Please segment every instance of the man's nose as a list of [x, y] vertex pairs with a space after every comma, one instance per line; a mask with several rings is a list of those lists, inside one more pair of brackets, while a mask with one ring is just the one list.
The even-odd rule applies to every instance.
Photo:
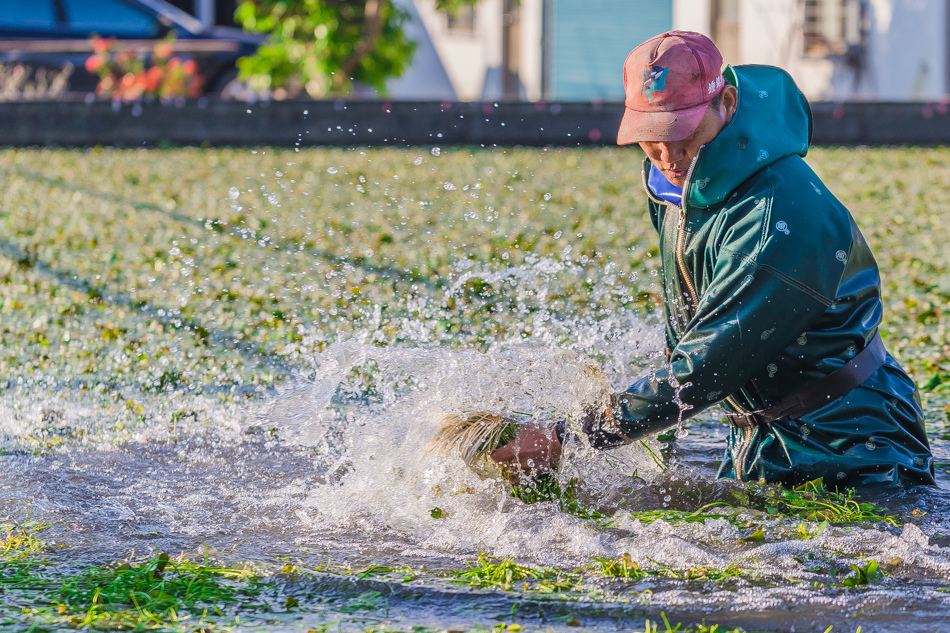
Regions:
[[672, 164], [681, 160], [685, 155], [685, 146], [681, 143], [668, 143], [662, 142], [657, 144], [660, 152], [660, 160], [665, 163]]

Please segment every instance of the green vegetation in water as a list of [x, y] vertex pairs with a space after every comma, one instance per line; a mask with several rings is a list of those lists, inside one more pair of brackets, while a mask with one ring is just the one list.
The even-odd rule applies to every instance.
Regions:
[[[737, 525], [746, 526], [748, 519], [742, 517], [743, 509], [754, 509], [774, 518], [791, 518], [824, 524], [881, 524], [893, 526], [901, 526], [900, 517], [885, 510], [874, 504], [857, 500], [854, 488], [843, 492], [826, 488], [821, 478], [798, 486], [791, 490], [770, 485], [748, 484], [742, 488], [731, 489], [730, 494], [738, 506], [723, 502], [708, 503], [694, 511], [662, 510], [651, 510], [631, 513], [631, 517], [647, 524], [657, 520], [663, 520], [669, 523], [692, 522], [702, 522], [711, 518], [723, 518]], [[820, 534], [819, 530], [811, 531], [800, 528], [801, 538], [814, 538]], [[745, 537], [749, 542], [762, 539]]]
[[559, 510], [585, 520], [591, 521], [599, 527], [607, 527], [611, 525], [610, 516], [588, 508], [578, 500], [576, 490], [578, 481], [574, 478], [570, 479], [566, 486], [562, 488], [556, 477], [551, 474], [543, 474], [525, 483], [513, 486], [511, 494], [523, 502], [529, 504], [541, 502], [553, 502], [557, 504]]
[[741, 577], [752, 577], [748, 569], [743, 567], [742, 563], [758, 565], [754, 558], [745, 558], [739, 559], [722, 568], [699, 566], [688, 568], [675, 568], [670, 566], [658, 565], [649, 569], [641, 567], [637, 562], [633, 561], [629, 554], [624, 554], [624, 556], [616, 559], [602, 558], [595, 558], [595, 562], [599, 567], [599, 571], [603, 576], [625, 580], [638, 581], [648, 577], [665, 578], [677, 580], [688, 580], [708, 582], [722, 582]]
[[230, 621], [236, 611], [270, 611], [274, 609], [262, 596], [262, 590], [275, 587], [261, 582], [254, 572], [213, 565], [208, 558], [197, 563], [189, 561], [184, 555], [173, 559], [166, 554], [160, 554], [142, 562], [123, 562], [110, 567], [88, 569], [70, 578], [44, 574], [21, 574], [14, 578], [3, 578], [3, 588], [29, 600], [33, 606], [24, 608], [24, 614], [34, 621], [98, 629], [133, 630], [174, 627], [191, 628], [184, 625], [186, 621], [212, 625], [220, 621]]
[[853, 575], [846, 577], [842, 583], [845, 587], [855, 587], [872, 584], [881, 580], [885, 575], [880, 571], [878, 562], [871, 560], [862, 565], [851, 564], [850, 567], [853, 572]]
[[[96, 150], [1, 150], [0, 185], [5, 193], [0, 228], [0, 313], [7, 331], [0, 375], [28, 380], [57, 376], [125, 403], [129, 384], [148, 394], [212, 390], [235, 384], [235, 395], [269, 385], [333, 341], [355, 333], [380, 306], [375, 342], [382, 345], [412, 344], [400, 323], [409, 316], [425, 323], [429, 343], [486, 349], [495, 341], [532, 337], [531, 314], [546, 313], [598, 319], [625, 309], [649, 315], [662, 303], [648, 283], [656, 246], [639, 180], [640, 152], [624, 148], [558, 149], [444, 149], [437, 155], [407, 149], [246, 149]], [[881, 329], [890, 350], [922, 388], [930, 431], [948, 436], [950, 377], [950, 225], [937, 210], [949, 208], [947, 148], [813, 149], [807, 159], [854, 215], [883, 270], [885, 307]], [[29, 449], [48, 450], [110, 432], [123, 436], [159, 415], [136, 401], [95, 419], [126, 417], [111, 428], [76, 428], [56, 419], [56, 410], [22, 439]], [[446, 293], [464, 263], [470, 273], [530, 265], [543, 257], [571, 263], [572, 269], [542, 296], [531, 296], [530, 284], [511, 285], [472, 273], [453, 293]], [[355, 371], [348, 379], [369, 387], [373, 376]], [[208, 417], [198, 406], [194, 424]], [[176, 427], [168, 412], [161, 419]], [[555, 344], [572, 340], [566, 332]], [[427, 308], [414, 308], [424, 296]]]
[[760, 491], [747, 486], [746, 491], [765, 492], [762, 496], [744, 495], [739, 491], [732, 492], [737, 499], [750, 505], [762, 508], [770, 515], [779, 515], [797, 518], [815, 522], [840, 523], [879, 523], [895, 526], [900, 526], [900, 517], [890, 513], [874, 504], [857, 500], [855, 489], [848, 489], [844, 492], [827, 488], [820, 477], [790, 490], [773, 486], [761, 487]]
[[510, 559], [492, 558], [480, 550], [478, 556], [465, 570], [450, 573], [452, 580], [475, 586], [510, 591], [513, 586], [519, 586], [526, 593], [551, 593], [577, 591], [581, 577], [577, 572], [566, 572], [550, 567], [523, 566]]
[[662, 623], [646, 619], [643, 630], [634, 630], [633, 633], [746, 633], [746, 630], [741, 628], [722, 628], [717, 624], [709, 625], [703, 623], [690, 626], [686, 626], [681, 623], [672, 626], [665, 613], [661, 612], [661, 617]]
[[46, 543], [37, 537], [36, 534], [50, 527], [35, 521], [26, 521], [22, 523], [0, 522], [0, 564], [5, 568], [11, 563], [25, 562], [32, 559], [46, 548]]
[[613, 579], [635, 582], [650, 578], [700, 582], [724, 582], [738, 578], [755, 579], [756, 575], [748, 569], [748, 565], [757, 566], [757, 562], [751, 558], [739, 559], [723, 568], [704, 566], [681, 568], [657, 564], [652, 561], [649, 568], [640, 565], [627, 554], [617, 559], [595, 557], [592, 561], [576, 569], [567, 571], [551, 567], [521, 565], [509, 558], [492, 557], [480, 551], [478, 556], [465, 570], [444, 573], [454, 581], [480, 587], [508, 591], [516, 590], [525, 593], [578, 593], [589, 594], [597, 591], [596, 581], [603, 579]]

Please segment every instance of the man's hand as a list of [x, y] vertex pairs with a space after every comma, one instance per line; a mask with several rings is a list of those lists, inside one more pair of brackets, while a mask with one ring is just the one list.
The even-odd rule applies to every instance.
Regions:
[[552, 468], [558, 465], [561, 455], [561, 443], [557, 437], [554, 425], [539, 425], [535, 423], [528, 423], [521, 428], [513, 440], [495, 450], [490, 454], [490, 458], [501, 466], [507, 479], [513, 483], [521, 483], [525, 479], [550, 472]]

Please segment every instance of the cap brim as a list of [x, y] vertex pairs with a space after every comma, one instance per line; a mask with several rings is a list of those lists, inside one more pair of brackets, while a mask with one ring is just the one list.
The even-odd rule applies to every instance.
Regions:
[[706, 102], [689, 108], [673, 111], [642, 112], [626, 108], [617, 136], [617, 145], [624, 145], [642, 142], [670, 142], [682, 140], [688, 137], [696, 130], [710, 103]]

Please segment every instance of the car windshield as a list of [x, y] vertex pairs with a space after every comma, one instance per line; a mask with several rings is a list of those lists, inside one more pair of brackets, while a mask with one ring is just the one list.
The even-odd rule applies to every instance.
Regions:
[[18, 2], [2, 3], [0, 11], [0, 28], [8, 29], [37, 30], [53, 30], [56, 25], [56, 20], [52, 0], [35, 0], [31, 2]]
[[205, 30], [201, 22], [191, 15], [184, 11], [162, 0], [137, 0], [143, 5], [147, 6], [162, 15], [167, 17], [191, 33], [196, 35], [201, 33]]

